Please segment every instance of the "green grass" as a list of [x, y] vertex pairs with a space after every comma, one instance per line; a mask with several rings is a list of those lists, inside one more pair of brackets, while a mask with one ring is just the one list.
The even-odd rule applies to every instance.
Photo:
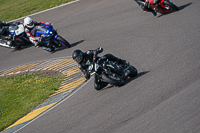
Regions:
[[62, 4], [67, 3], [74, 0], [0, 0], [0, 20], [3, 21], [9, 21], [25, 16], [41, 11], [47, 9], [57, 6]]
[[36, 75], [22, 75], [14, 77], [14, 76], [9, 77], [5, 78], [0, 78], [0, 131], [4, 130], [7, 127], [12, 124], [17, 120], [25, 115], [33, 109], [38, 105], [40, 104], [52, 94], [59, 88], [64, 78], [64, 76], [50, 76], [40, 75], [34, 74]]

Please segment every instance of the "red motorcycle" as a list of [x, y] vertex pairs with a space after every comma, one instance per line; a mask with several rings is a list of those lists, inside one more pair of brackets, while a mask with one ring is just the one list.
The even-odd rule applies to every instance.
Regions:
[[148, 8], [152, 8], [155, 12], [158, 12], [162, 14], [173, 11], [177, 11], [179, 10], [177, 6], [174, 4], [173, 4], [171, 0], [145, 0], [143, 1], [149, 3], [148, 6]]

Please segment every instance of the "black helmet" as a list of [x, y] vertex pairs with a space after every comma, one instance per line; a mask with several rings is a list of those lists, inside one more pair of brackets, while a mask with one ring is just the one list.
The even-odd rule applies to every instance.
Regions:
[[80, 63], [83, 59], [83, 52], [80, 50], [79, 49], [75, 50], [72, 54], [72, 56], [73, 60], [74, 60], [78, 63]]

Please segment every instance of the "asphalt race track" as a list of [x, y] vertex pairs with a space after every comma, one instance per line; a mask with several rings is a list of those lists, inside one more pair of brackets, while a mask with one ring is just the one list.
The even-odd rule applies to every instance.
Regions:
[[0, 70], [2, 70], [28, 63], [43, 60], [60, 57], [71, 56], [74, 49], [81, 49], [85, 51], [89, 49], [94, 49], [100, 46], [104, 48], [103, 54], [110, 53], [127, 60], [138, 69], [139, 73], [138, 77], [133, 79], [129, 79], [125, 85], [121, 87], [117, 87], [109, 86], [103, 90], [97, 92], [93, 87], [93, 80], [91, 80], [68, 99], [18, 131], [20, 133], [119, 133], [200, 133], [200, 36], [200, 0], [172, 0], [179, 7], [180, 11], [155, 17], [150, 13], [143, 12], [139, 6], [132, 0], [80, 0], [80, 1], [69, 5], [36, 15], [32, 16], [33, 20], [52, 22], [55, 28], [58, 29], [58, 33], [66, 39], [72, 44], [72, 48], [57, 51], [51, 54], [39, 48], [39, 49], [32, 46], [23, 49], [19, 51], [14, 51], [11, 49], [0, 47]]

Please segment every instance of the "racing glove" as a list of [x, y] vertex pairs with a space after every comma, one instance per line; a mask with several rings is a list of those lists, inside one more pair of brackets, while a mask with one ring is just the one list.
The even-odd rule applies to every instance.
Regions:
[[49, 22], [46, 22], [47, 25], [53, 25]]
[[96, 50], [98, 54], [99, 53], [103, 52], [103, 48], [102, 47], [98, 47]]
[[87, 71], [85, 71], [84, 75], [86, 79], [86, 80], [90, 79], [90, 73]]

